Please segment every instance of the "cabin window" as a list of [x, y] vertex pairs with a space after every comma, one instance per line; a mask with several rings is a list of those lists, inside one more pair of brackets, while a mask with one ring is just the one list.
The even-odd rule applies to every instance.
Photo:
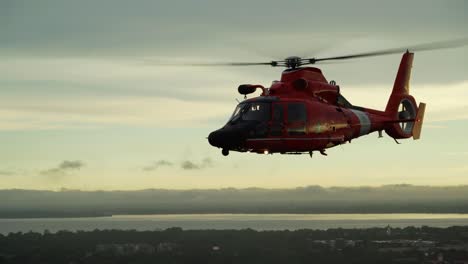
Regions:
[[302, 103], [289, 103], [288, 106], [288, 121], [291, 122], [298, 122], [303, 121], [304, 123], [307, 119], [306, 108], [304, 104]]
[[301, 103], [289, 103], [288, 106], [288, 134], [291, 135], [305, 135], [306, 133], [306, 129], [307, 113], [305, 104]]

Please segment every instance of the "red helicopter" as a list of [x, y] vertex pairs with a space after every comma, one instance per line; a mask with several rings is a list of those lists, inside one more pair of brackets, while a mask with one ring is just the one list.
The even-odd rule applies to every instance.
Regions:
[[[232, 151], [266, 154], [309, 154], [311, 157], [314, 151], [318, 151], [323, 155], [327, 155], [325, 149], [348, 143], [354, 139], [377, 131], [381, 138], [383, 130], [399, 144], [398, 140], [412, 137], [416, 140], [420, 138], [426, 104], [422, 103], [417, 104], [415, 99], [409, 92], [409, 83], [414, 53], [410, 52], [460, 46], [465, 44], [458, 41], [450, 41], [414, 46], [410, 48], [401, 48], [336, 57], [303, 59], [295, 56], [279, 61], [252, 63], [229, 63], [221, 65], [236, 66], [268, 65], [285, 67], [280, 80], [275, 82], [268, 88], [257, 84], [243, 84], [238, 87], [238, 92], [246, 97], [258, 89], [262, 91], [260, 96], [242, 101], [238, 104], [225, 126], [209, 134], [208, 140], [211, 145], [222, 149], [222, 153], [225, 157]], [[404, 52], [389, 100], [384, 111], [377, 110], [353, 105], [344, 98], [340, 91], [340, 87], [333, 81], [328, 82], [319, 68], [302, 66], [324, 61], [337, 60], [393, 54]]]

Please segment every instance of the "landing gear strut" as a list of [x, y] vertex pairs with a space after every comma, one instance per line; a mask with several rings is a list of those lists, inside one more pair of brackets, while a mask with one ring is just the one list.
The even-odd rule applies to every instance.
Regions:
[[224, 156], [228, 156], [229, 154], [229, 150], [227, 149], [222, 149], [222, 155]]

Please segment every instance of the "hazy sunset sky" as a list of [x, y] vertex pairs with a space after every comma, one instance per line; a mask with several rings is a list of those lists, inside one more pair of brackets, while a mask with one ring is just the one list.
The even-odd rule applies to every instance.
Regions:
[[[220, 150], [209, 145], [206, 136], [223, 125], [242, 96], [237, 93], [237, 85], [244, 83], [258, 83], [268, 86], [280, 77], [281, 69], [268, 67], [193, 67], [155, 66], [152, 61], [181, 62], [268, 61], [292, 55], [305, 56], [330, 56], [468, 37], [468, 2], [463, 0], [445, 1], [286, 1], [282, 0], [240, 1], [203, 0], [197, 1], [52, 0], [32, 1], [0, 1], [0, 188], [57, 189], [62, 187], [91, 190], [104, 189], [258, 187], [285, 188], [308, 185], [339, 186], [375, 185], [405, 183], [425, 185], [449, 185], [468, 184], [468, 47], [416, 53], [410, 91], [417, 101], [427, 103], [426, 118], [421, 141], [405, 140], [399, 146], [388, 136], [378, 140], [376, 133], [328, 150], [328, 158], [317, 154], [311, 160], [308, 155], [298, 156], [245, 154], [232, 152], [228, 157], [222, 156]], [[352, 104], [384, 109], [402, 56], [390, 56], [347, 61], [343, 63], [319, 65], [327, 79], [338, 82], [344, 95]]]

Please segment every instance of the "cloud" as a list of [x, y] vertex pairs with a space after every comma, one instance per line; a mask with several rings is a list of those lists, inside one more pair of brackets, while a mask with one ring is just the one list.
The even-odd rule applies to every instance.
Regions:
[[0, 169], [0, 175], [5, 176], [10, 176], [16, 174], [14, 172], [10, 171], [1, 171]]
[[[425, 102], [429, 105], [426, 109], [425, 121], [427, 125], [430, 122], [434, 122], [458, 120], [464, 120], [468, 119], [468, 101], [459, 99], [468, 97], [468, 81], [456, 83], [448, 83], [444, 85], [435, 84], [419, 85], [412, 85], [410, 92], [418, 102]], [[384, 110], [389, 94], [391, 88], [380, 85], [374, 86], [354, 86], [342, 87], [342, 93], [352, 104], [359, 105], [375, 109]], [[441, 126], [437, 123], [432, 126]], [[376, 91], [371, 93], [370, 91]]]
[[[185, 1], [183, 11], [177, 2], [144, 0], [131, 7], [124, 1], [103, 0], [98, 2], [87, 0], [77, 2], [46, 0], [26, 5], [14, 1], [0, 6], [0, 29], [2, 36], [0, 43], [0, 54], [8, 57], [93, 58], [116, 58], [134, 61], [145, 60], [155, 56], [168, 56], [172, 61], [203, 58], [210, 60], [236, 60], [277, 59], [292, 55], [319, 56], [345, 55], [351, 52], [362, 52], [382, 48], [398, 47], [430, 41], [454, 38], [467, 35], [465, 7], [463, 1], [433, 1], [428, 5], [426, 0], [390, 2], [377, 4], [370, 0], [361, 0], [359, 4], [333, 1], [300, 1], [294, 2], [275, 0], [244, 1], [233, 3], [214, 0], [200, 1]], [[448, 55], [444, 52], [429, 53], [424, 63], [416, 59], [417, 67], [426, 68], [418, 74], [424, 74], [433, 81], [466, 80], [465, 53]], [[387, 64], [389, 68], [377, 68], [370, 60], [351, 68], [345, 64], [337, 71], [361, 84], [373, 80], [381, 82], [381, 77], [395, 72], [396, 63]], [[120, 83], [127, 74], [121, 71], [116, 72], [111, 68], [97, 71], [93, 69], [95, 63], [80, 64], [69, 62], [57, 72], [51, 81], [61, 77], [60, 72], [65, 71], [69, 75], [79, 75], [88, 71], [97, 76], [110, 75]], [[285, 9], [294, 10], [295, 19], [274, 21], [270, 19], [271, 14], [280, 13]], [[33, 66], [37, 71], [26, 69], [16, 63], [5, 63], [7, 67], [26, 75], [42, 71], [42, 67]], [[178, 82], [196, 75], [189, 69], [190, 74], [181, 74], [184, 78], [175, 78]], [[333, 10], [334, 21], [321, 22], [328, 18], [329, 10]], [[310, 31], [309, 24], [319, 24], [322, 26]], [[116, 16], [107, 16], [110, 4]], [[218, 76], [211, 70], [209, 79]], [[152, 86], [169, 87], [164, 84], [158, 83]], [[363, 78], [361, 72], [372, 72]], [[411, 24], [412, 31], [403, 29]], [[93, 12], [89, 12], [89, 5], [93, 5]], [[442, 66], [445, 74], [438, 74]], [[310, 10], [315, 10], [314, 16], [310, 16]], [[328, 47], [320, 53], [315, 50]], [[258, 74], [258, 69], [248, 69]], [[433, 67], [434, 60], [440, 67]], [[160, 69], [152, 69], [156, 75]], [[254, 57], [260, 51], [260, 57]], [[187, 92], [194, 89], [183, 89]]]
[[58, 168], [51, 168], [53, 169], [44, 170], [40, 172], [41, 175], [50, 177], [57, 178], [64, 176], [66, 175], [65, 171], [61, 170]]
[[192, 162], [187, 160], [188, 161], [183, 161], [181, 164], [181, 168], [185, 170], [195, 170], [200, 169], [200, 166]]
[[41, 175], [50, 177], [55, 178], [60, 178], [66, 176], [68, 172], [73, 171], [75, 171], [81, 169], [84, 165], [83, 161], [75, 160], [73, 161], [65, 160], [62, 162], [56, 167], [46, 170], [41, 171], [40, 173]]
[[200, 163], [198, 163], [188, 160], [186, 160], [181, 163], [181, 168], [184, 170], [197, 170], [206, 168], [211, 167], [213, 166], [213, 162], [212, 159], [208, 158], [204, 158]]
[[[189, 160], [185, 160], [180, 163], [180, 168], [184, 170], [198, 170], [213, 167], [213, 162], [211, 158], [205, 158], [199, 162]], [[173, 167], [175, 163], [167, 160], [158, 160], [143, 168], [142, 170], [147, 172], [154, 171], [162, 167]]]
[[[142, 0], [130, 7], [126, 1], [116, 1], [110, 0], [96, 1], [86, 0], [77, 2], [71, 1], [43, 0], [37, 3], [22, 4], [20, 0], [0, 4], [0, 29], [3, 37], [0, 43], [0, 51], [20, 53], [75, 54], [83, 55], [104, 54], [122, 55], [147, 54], [178, 54], [177, 50], [189, 50], [192, 54], [202, 49], [209, 54], [218, 51], [208, 43], [223, 44], [244, 39], [265, 47], [274, 44], [276, 39], [281, 39], [275, 43], [283, 43], [288, 40], [280, 37], [289, 34], [296, 34], [303, 37], [300, 42], [294, 37], [294, 46], [298, 45], [309, 46], [322, 39], [321, 35], [332, 36], [338, 34], [388, 34], [411, 38], [430, 35], [435, 36], [445, 34], [462, 35], [467, 32], [463, 1], [428, 1], [406, 1], [376, 2], [369, 0], [363, 0], [351, 3], [339, 1], [291, 1], [269, 0], [247, 1], [184, 1], [184, 8], [179, 8], [180, 3], [172, 1], [160, 1]], [[281, 13], [285, 10], [294, 10], [294, 19], [276, 21], [271, 19], [271, 14]], [[411, 25], [412, 30], [404, 35], [401, 29]], [[322, 23], [333, 10], [333, 20]], [[311, 32], [309, 24], [322, 24]], [[108, 15], [109, 6], [112, 6], [113, 16]], [[310, 10], [315, 10], [314, 15], [310, 16]], [[89, 12], [89, 6], [93, 6], [93, 12]]]
[[65, 170], [74, 169], [79, 169], [84, 166], [84, 163], [78, 160], [73, 161], [69, 161], [65, 160], [59, 165], [59, 169]]
[[0, 110], [0, 130], [26, 130], [61, 129], [83, 127], [102, 127], [116, 125], [146, 126], [159, 127], [203, 126], [222, 115], [224, 120], [231, 113], [234, 103], [218, 102], [190, 102], [177, 99], [139, 96], [127, 97], [111, 96], [106, 98], [87, 96], [61, 97], [51, 97], [46, 100], [35, 99], [31, 96], [24, 97], [17, 95], [0, 98], [1, 109]]
[[173, 166], [173, 163], [169, 161], [165, 160], [159, 160], [152, 163], [152, 164], [143, 168], [143, 171], [153, 171], [161, 167], [169, 167]]
[[442, 155], [451, 156], [468, 156], [468, 151], [454, 151], [450, 152], [443, 152]]
[[202, 167], [212, 167], [214, 165], [212, 159], [210, 158], [205, 158], [202, 162]]

